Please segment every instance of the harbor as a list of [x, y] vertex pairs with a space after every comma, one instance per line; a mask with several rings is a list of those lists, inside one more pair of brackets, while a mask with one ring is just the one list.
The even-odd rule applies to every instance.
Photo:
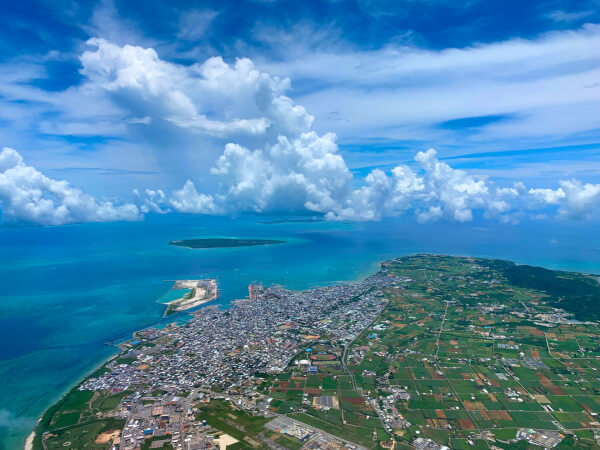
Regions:
[[177, 312], [189, 310], [196, 307], [214, 300], [220, 296], [220, 292], [218, 288], [218, 284], [216, 279], [201, 279], [197, 280], [175, 280], [172, 288], [165, 297], [175, 298], [166, 302], [167, 306], [163, 317], [166, 317]]

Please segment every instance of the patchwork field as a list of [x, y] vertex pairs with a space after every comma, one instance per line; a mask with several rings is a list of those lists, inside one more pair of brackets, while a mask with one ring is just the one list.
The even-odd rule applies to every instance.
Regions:
[[[384, 292], [390, 302], [381, 315], [352, 345], [345, 361], [356, 383], [357, 391], [367, 402], [374, 401], [385, 430], [393, 433], [399, 444], [409, 445], [416, 436], [425, 437], [453, 448], [479, 447], [526, 448], [533, 443], [514, 440], [520, 427], [560, 434], [561, 446], [592, 447], [597, 445], [592, 431], [600, 426], [597, 415], [600, 411], [600, 345], [598, 323], [583, 321], [596, 316], [581, 317], [580, 299], [600, 298], [600, 287], [596, 277], [539, 270], [502, 261], [422, 255], [389, 261], [383, 269], [400, 280]], [[563, 291], [552, 283], [556, 277], [563, 286]]]

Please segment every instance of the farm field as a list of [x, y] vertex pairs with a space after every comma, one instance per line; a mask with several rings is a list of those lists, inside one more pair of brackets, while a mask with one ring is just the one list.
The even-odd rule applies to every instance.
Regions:
[[[427, 255], [418, 255], [385, 262], [381, 268], [399, 281], [383, 291], [389, 302], [380, 315], [348, 348], [323, 336], [297, 355], [286, 371], [269, 380], [270, 411], [285, 414], [335, 435], [344, 436], [368, 448], [379, 448], [381, 442], [395, 440], [399, 446], [409, 446], [419, 436], [453, 448], [490, 448], [535, 447], [533, 442], [517, 438], [518, 429], [531, 429], [556, 437], [556, 446], [590, 447], [596, 445], [593, 430], [600, 426], [597, 415], [600, 411], [600, 350], [597, 323], [578, 320], [580, 305], [573, 306], [570, 301], [599, 294], [593, 276], [559, 273], [562, 284], [568, 278], [573, 297], [565, 296], [550, 283], [546, 291], [537, 289], [539, 282], [534, 275], [526, 279], [519, 271], [532, 272], [530, 268], [502, 261]], [[546, 281], [552, 277], [543, 272]], [[564, 309], [555, 307], [560, 301]]]
[[[532, 429], [557, 438], [556, 446], [592, 447], [596, 445], [593, 430], [599, 428], [600, 398], [600, 349], [597, 323], [582, 320], [579, 304], [571, 304], [582, 298], [595, 298], [600, 290], [597, 277], [578, 274], [552, 274], [570, 287], [562, 292], [551, 283], [552, 277], [543, 272], [546, 286], [537, 279], [538, 273], [530, 268], [502, 261], [427, 255], [416, 255], [387, 262], [383, 266], [390, 276], [396, 276], [400, 281], [383, 291], [390, 302], [375, 322], [352, 343], [345, 362], [356, 385], [355, 392], [374, 408], [386, 432], [391, 433], [399, 443], [408, 444], [418, 436], [455, 448], [495, 445], [500, 448], [536, 446], [527, 439], [516, 440], [518, 429]], [[338, 386], [344, 377], [337, 377]]]

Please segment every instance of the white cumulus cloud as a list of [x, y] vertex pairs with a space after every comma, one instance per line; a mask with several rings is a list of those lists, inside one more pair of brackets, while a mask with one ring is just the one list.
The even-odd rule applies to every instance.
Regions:
[[493, 190], [485, 179], [471, 175], [465, 171], [453, 168], [438, 159], [434, 148], [424, 152], [420, 152], [414, 157], [421, 167], [417, 172], [406, 166], [396, 166], [389, 176], [379, 169], [374, 170], [366, 177], [364, 186], [352, 192], [345, 200], [343, 205], [328, 212], [328, 218], [342, 220], [376, 220], [384, 216], [396, 215], [406, 210], [414, 209], [418, 220], [424, 222], [443, 218], [453, 221], [463, 222], [473, 220], [473, 210], [481, 210], [489, 217], [497, 217], [511, 209], [509, 202], [503, 198], [508, 195], [518, 195], [518, 188], [499, 189]]
[[21, 156], [16, 150], [4, 147], [0, 153], [0, 203], [2, 207], [2, 220], [9, 220], [30, 222], [47, 225], [56, 225], [77, 222], [96, 222], [122, 220], [137, 220], [142, 218], [138, 206], [131, 204], [116, 205], [109, 201], [98, 201], [92, 196], [76, 188], [70, 186], [67, 181], [55, 180], [46, 176], [35, 168], [26, 164]]
[[326, 213], [340, 203], [350, 191], [351, 175], [343, 159], [339, 154], [334, 134], [327, 134], [320, 136], [312, 130], [295, 137], [279, 136], [275, 144], [264, 149], [250, 150], [237, 144], [227, 144], [224, 153], [218, 159], [211, 173], [219, 177], [224, 200], [230, 208], [255, 211], [299, 211], [305, 209]]
[[391, 176], [386, 175], [384, 171], [377, 169], [368, 174], [365, 180], [365, 185], [359, 189], [353, 191], [343, 204], [326, 213], [329, 219], [342, 220], [378, 220], [385, 216], [396, 215], [403, 211], [413, 207], [414, 200], [420, 196], [425, 189], [424, 179], [420, 177], [407, 166], [398, 166], [392, 169]]
[[600, 205], [600, 184], [584, 183], [575, 179], [559, 181], [559, 188], [555, 189], [530, 189], [529, 194], [537, 201], [547, 205], [559, 205], [559, 215], [564, 217], [580, 219], [583, 218], [588, 218], [594, 215]]
[[215, 204], [213, 196], [200, 193], [197, 191], [193, 182], [187, 179], [182, 189], [173, 191], [167, 203], [174, 208], [177, 212], [204, 214], [215, 214], [222, 213], [221, 208]]
[[93, 38], [86, 43], [92, 48], [81, 55], [82, 73], [88, 81], [84, 88], [91, 90], [99, 89], [108, 92], [115, 103], [132, 114], [146, 118], [148, 122], [153, 118], [164, 119], [180, 128], [199, 131], [211, 136], [224, 137], [235, 135], [263, 135], [269, 131], [273, 134], [304, 131], [313, 121], [302, 106], [295, 105], [284, 93], [289, 87], [289, 80], [271, 76], [255, 69], [252, 61], [246, 58], [237, 59], [233, 65], [226, 64], [221, 57], [212, 57], [201, 63], [184, 66], [161, 60], [154, 49], [128, 45], [120, 46], [100, 38]]

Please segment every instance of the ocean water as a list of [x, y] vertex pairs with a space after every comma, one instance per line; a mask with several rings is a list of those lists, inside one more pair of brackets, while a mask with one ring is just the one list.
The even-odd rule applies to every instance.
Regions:
[[165, 304], [182, 298], [187, 294], [191, 292], [191, 290], [189, 289], [172, 289], [169, 291], [158, 300], [161, 303], [165, 303]]
[[[255, 281], [298, 289], [341, 281], [354, 281], [375, 272], [382, 260], [414, 253], [438, 253], [502, 258], [553, 268], [600, 273], [600, 238], [597, 233], [598, 223], [547, 222], [527, 222], [517, 226], [483, 222], [464, 224], [435, 223], [421, 225], [406, 217], [367, 224], [308, 222], [261, 224], [265, 217], [243, 216], [235, 219], [203, 216], [167, 215], [147, 217], [144, 222], [70, 225], [58, 227], [0, 228], [0, 449], [19, 449], [41, 413], [84, 376], [113, 354], [115, 349], [104, 344], [130, 336], [133, 331], [159, 322], [165, 307], [157, 302], [171, 289], [173, 279], [218, 276], [222, 295], [218, 302], [225, 307], [231, 300], [246, 296], [248, 283]], [[170, 240], [218, 236], [284, 239], [287, 244], [226, 249], [188, 249], [167, 245]]]

